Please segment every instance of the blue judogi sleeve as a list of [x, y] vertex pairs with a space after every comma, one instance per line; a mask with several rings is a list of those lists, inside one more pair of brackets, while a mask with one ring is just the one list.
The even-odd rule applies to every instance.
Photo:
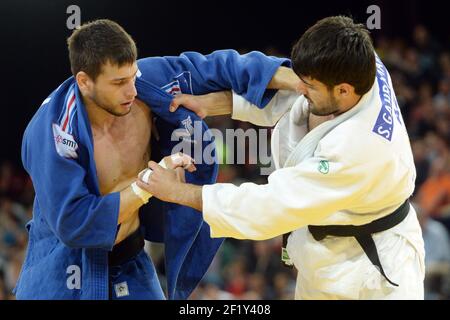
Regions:
[[82, 153], [85, 147], [78, 143], [78, 148], [75, 153], [70, 154], [66, 157], [59, 154], [56, 148], [55, 139], [59, 139], [57, 143], [63, 144], [66, 137], [66, 143], [74, 136], [79, 136], [87, 135], [76, 128], [76, 121], [72, 121], [73, 130], [72, 134], [59, 132], [55, 133], [58, 115], [61, 110], [60, 104], [64, 104], [64, 97], [67, 93], [67, 85], [63, 84], [60, 88], [53, 93], [47, 103], [41, 107], [28, 126], [24, 134], [22, 146], [22, 159], [24, 167], [31, 177], [36, 193], [36, 203], [39, 207], [39, 211], [53, 233], [67, 246], [73, 248], [101, 248], [109, 250], [113, 247], [116, 235], [120, 201], [120, 193], [113, 193], [103, 196], [92, 192], [92, 187], [88, 189], [88, 180], [86, 166], [81, 166], [80, 162], [88, 157]]
[[[235, 50], [221, 50], [208, 55], [192, 52], [184, 53], [176, 57], [152, 57], [138, 60], [139, 71], [137, 75], [136, 84], [139, 99], [149, 105], [157, 119], [155, 123], [160, 139], [152, 147], [152, 159], [158, 161], [163, 157], [171, 154], [180, 141], [172, 141], [172, 131], [181, 129], [185, 133], [184, 137], [203, 152], [210, 147], [212, 157], [215, 158], [214, 140], [205, 123], [189, 110], [182, 108], [173, 113], [169, 112], [169, 105], [174, 95], [179, 93], [202, 94], [225, 90], [232, 90], [245, 97], [254, 104], [263, 107], [269, 102], [276, 90], [266, 90], [267, 86], [277, 69], [282, 65], [290, 66], [290, 60], [265, 56], [259, 52], [252, 52], [241, 56]], [[146, 239], [152, 241], [163, 241], [165, 245], [166, 271], [168, 294], [168, 299], [186, 299], [206, 272], [223, 239], [211, 239], [209, 226], [203, 221], [202, 214], [191, 208], [169, 203], [165, 203], [153, 198], [148, 205], [149, 213], [140, 215]], [[186, 182], [199, 185], [215, 183], [218, 167], [217, 162], [209, 163], [196, 159], [197, 172], [186, 174]], [[196, 135], [192, 127], [194, 123], [200, 124], [200, 134]], [[194, 156], [195, 152], [187, 147], [188, 153]], [[160, 151], [158, 155], [154, 146]]]
[[143, 79], [161, 87], [167, 84], [171, 79], [163, 75], [176, 75], [174, 81], [179, 80], [180, 87], [184, 85], [188, 92], [183, 92], [197, 95], [231, 89], [252, 103], [263, 108], [271, 99], [277, 90], [265, 89], [276, 71], [281, 65], [290, 67], [292, 62], [288, 59], [267, 56], [260, 52], [256, 51], [241, 55], [236, 50], [219, 50], [205, 56], [196, 52], [185, 52], [179, 56], [169, 57], [152, 57], [139, 60], [139, 66]]

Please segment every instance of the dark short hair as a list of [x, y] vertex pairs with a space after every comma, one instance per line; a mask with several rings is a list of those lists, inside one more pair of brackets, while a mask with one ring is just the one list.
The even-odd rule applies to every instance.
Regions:
[[127, 64], [131, 64], [135, 62], [137, 58], [137, 50], [135, 42], [129, 34], [117, 23], [106, 19], [100, 19], [85, 24], [75, 30], [67, 40], [72, 74], [75, 75], [81, 71], [86, 72], [94, 81], [101, 72], [101, 67], [109, 61], [113, 65], [121, 66]]
[[353, 86], [357, 94], [362, 95], [369, 91], [372, 86], [375, 79], [376, 70], [375, 57], [375, 52], [369, 32], [363, 24], [355, 24], [351, 18], [343, 16], [334, 16], [320, 20], [306, 31], [293, 47], [291, 54], [291, 58], [295, 73], [300, 76], [309, 76], [323, 83], [330, 89], [341, 83], [347, 83]]

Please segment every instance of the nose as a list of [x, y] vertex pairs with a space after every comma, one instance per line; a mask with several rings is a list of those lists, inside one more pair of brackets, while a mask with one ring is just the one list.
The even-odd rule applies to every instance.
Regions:
[[136, 98], [137, 92], [134, 81], [127, 85], [125, 93], [127, 98], [132, 99]]

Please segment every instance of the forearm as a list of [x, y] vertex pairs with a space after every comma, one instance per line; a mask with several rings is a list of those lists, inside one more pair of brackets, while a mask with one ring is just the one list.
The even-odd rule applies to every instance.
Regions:
[[137, 211], [144, 203], [141, 198], [140, 198], [135, 194], [130, 186], [127, 187], [120, 192], [120, 207], [118, 221], [118, 225], [130, 219], [135, 215]]
[[292, 69], [285, 67], [279, 67], [278, 69], [269, 83], [267, 88], [270, 89], [288, 90], [295, 91], [298, 85], [300, 80], [298, 76], [296, 75]]
[[181, 183], [177, 183], [174, 187], [173, 194], [175, 195], [171, 202], [177, 203], [181, 205], [187, 206], [195, 209], [201, 212], [202, 210], [202, 186], [199, 186], [191, 184]]
[[212, 116], [227, 115], [232, 113], [232, 108], [233, 100], [231, 91], [221, 91], [204, 95], [203, 98], [205, 99], [204, 104], [207, 108], [207, 115]]

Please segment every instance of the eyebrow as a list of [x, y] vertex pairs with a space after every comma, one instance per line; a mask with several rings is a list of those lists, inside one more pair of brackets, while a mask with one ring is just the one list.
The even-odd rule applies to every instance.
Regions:
[[136, 70], [136, 72], [132, 75], [134, 76], [129, 77], [117, 78], [110, 80], [113, 81], [120, 81], [125, 80], [131, 78], [132, 78], [137, 75], [138, 70]]

